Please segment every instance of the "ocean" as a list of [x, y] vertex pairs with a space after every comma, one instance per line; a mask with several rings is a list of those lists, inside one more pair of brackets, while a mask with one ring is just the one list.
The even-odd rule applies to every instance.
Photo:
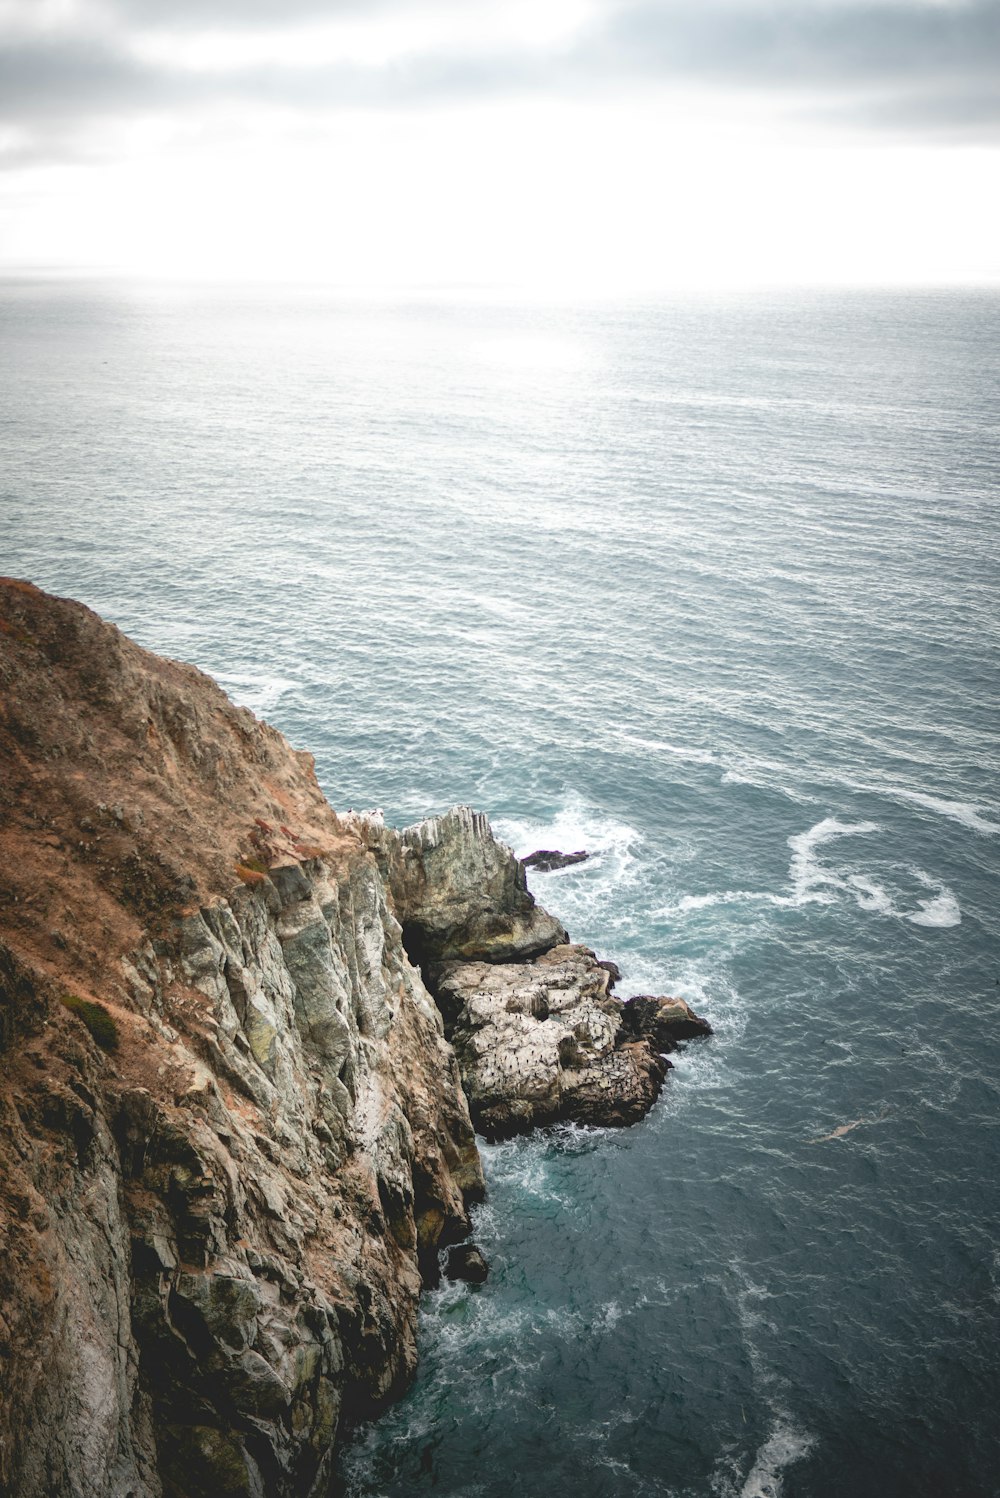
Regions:
[[490, 1195], [475, 1224], [493, 1272], [486, 1286], [447, 1285], [425, 1296], [418, 1378], [407, 1396], [349, 1444], [338, 1477], [350, 1498], [553, 1498], [983, 1498], [1000, 1493], [1000, 1116], [998, 448], [1000, 294], [984, 292], [737, 293], [640, 305], [553, 306], [471, 295], [354, 300], [326, 292], [10, 282], [0, 285], [0, 569], [89, 604], [149, 648], [193, 662], [316, 757], [319, 779], [336, 807], [375, 808], [400, 825], [464, 802], [482, 809], [516, 850], [587, 848], [590, 861], [530, 880], [540, 901], [624, 972], [620, 993], [679, 993], [714, 1024], [714, 1038], [687, 1046], [649, 1118], [628, 1132], [566, 1128], [483, 1148]]

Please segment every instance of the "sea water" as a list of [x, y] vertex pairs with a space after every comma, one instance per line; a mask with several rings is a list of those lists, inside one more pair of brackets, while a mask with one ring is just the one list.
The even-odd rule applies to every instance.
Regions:
[[150, 648], [194, 662], [316, 756], [321, 783], [338, 808], [379, 806], [400, 825], [464, 801], [485, 810], [516, 850], [587, 848], [590, 861], [531, 880], [539, 900], [624, 971], [621, 993], [679, 993], [714, 1024], [715, 1038], [686, 1047], [648, 1120], [623, 1133], [565, 1128], [483, 1149], [490, 1194], [474, 1230], [493, 1267], [484, 1287], [446, 1286], [426, 1296], [414, 1388], [343, 1455], [339, 1479], [353, 1498], [543, 1498], [845, 1498], [978, 1498], [1000, 1492], [1000, 1110], [997, 463], [1000, 296], [987, 293], [797, 293], [568, 308], [465, 295], [357, 302], [326, 293], [7, 284], [0, 295], [2, 570], [87, 602]]

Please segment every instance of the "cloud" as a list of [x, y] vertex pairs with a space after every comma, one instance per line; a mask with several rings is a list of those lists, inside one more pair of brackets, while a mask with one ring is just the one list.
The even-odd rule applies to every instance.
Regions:
[[[879, 0], [645, 0], [590, 5], [563, 36], [497, 40], [488, 22], [502, 7], [486, 4], [476, 14], [484, 26], [479, 41], [465, 9], [453, 33], [440, 20], [449, 10], [438, 2], [435, 24], [423, 25], [421, 0], [341, 0], [130, 0], [76, 0], [76, 7], [0, 0], [0, 124], [11, 144], [12, 160], [64, 153], [68, 139], [93, 124], [230, 104], [311, 112], [342, 108], [403, 109], [507, 97], [614, 98], [625, 93], [709, 89], [737, 101], [749, 93], [795, 119], [980, 140], [995, 138], [1000, 128], [1000, 9], [994, 0]], [[381, 56], [336, 49], [337, 26], [381, 26], [384, 36], [405, 22], [405, 43]], [[294, 41], [307, 25], [321, 22], [332, 45], [317, 58], [306, 43], [297, 57]], [[197, 51], [209, 37], [206, 61]]]
[[64, 121], [106, 112], [116, 114], [145, 110], [159, 102], [176, 104], [185, 93], [184, 80], [138, 62], [119, 46], [100, 38], [74, 37], [47, 41], [36, 38], [18, 39], [0, 48], [0, 117], [9, 122]]
[[114, 14], [125, 21], [135, 21], [160, 28], [185, 29], [193, 24], [201, 28], [231, 25], [243, 29], [250, 27], [280, 27], [290, 22], [390, 11], [410, 11], [419, 9], [422, 0], [114, 0]]
[[602, 43], [610, 51], [612, 65], [657, 76], [694, 76], [733, 83], [780, 86], [796, 83], [853, 85], [870, 79], [892, 83], [951, 75], [996, 78], [1000, 49], [1000, 11], [993, 0], [931, 4], [913, 0], [876, 4], [811, 4], [806, 0], [788, 0], [782, 5], [647, 3], [622, 6], [604, 24]]
[[767, 92], [777, 101], [794, 97], [796, 110], [817, 119], [877, 129], [990, 138], [1000, 133], [1000, 7], [992, 0], [958, 0], [954, 3], [899, 0], [895, 3], [811, 3], [807, 0], [788, 0], [783, 4], [708, 3], [700, 6], [648, 2], [622, 6], [605, 19], [599, 53], [609, 74], [651, 81], [692, 81], [729, 90]]

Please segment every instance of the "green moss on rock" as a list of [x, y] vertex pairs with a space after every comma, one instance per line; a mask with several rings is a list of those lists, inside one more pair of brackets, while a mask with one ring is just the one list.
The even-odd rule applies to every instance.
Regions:
[[71, 993], [65, 993], [60, 996], [60, 1001], [65, 1008], [80, 1018], [97, 1044], [104, 1050], [110, 1052], [117, 1050], [119, 1043], [119, 1035], [117, 1023], [104, 1005], [83, 999]]

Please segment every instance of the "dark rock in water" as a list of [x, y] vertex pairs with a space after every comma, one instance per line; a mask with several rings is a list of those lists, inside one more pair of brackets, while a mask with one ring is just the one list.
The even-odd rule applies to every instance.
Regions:
[[449, 1251], [446, 1266], [446, 1273], [449, 1279], [466, 1281], [470, 1283], [484, 1283], [489, 1273], [489, 1264], [477, 1246], [470, 1243], [453, 1246]]
[[584, 861], [589, 858], [589, 853], [583, 850], [567, 853], [556, 850], [539, 849], [533, 852], [521, 861], [525, 867], [534, 867], [544, 872], [552, 871]]
[[678, 1041], [712, 1035], [713, 1031], [709, 1023], [694, 1013], [684, 1000], [676, 997], [640, 995], [625, 1001], [622, 1026], [634, 1037], [648, 1040], [661, 1052], [670, 1052], [676, 1049]]
[[621, 970], [617, 963], [609, 959], [597, 959], [597, 965], [609, 974], [609, 981], [608, 986], [609, 990], [614, 988], [617, 983], [621, 980], [622, 975]]

